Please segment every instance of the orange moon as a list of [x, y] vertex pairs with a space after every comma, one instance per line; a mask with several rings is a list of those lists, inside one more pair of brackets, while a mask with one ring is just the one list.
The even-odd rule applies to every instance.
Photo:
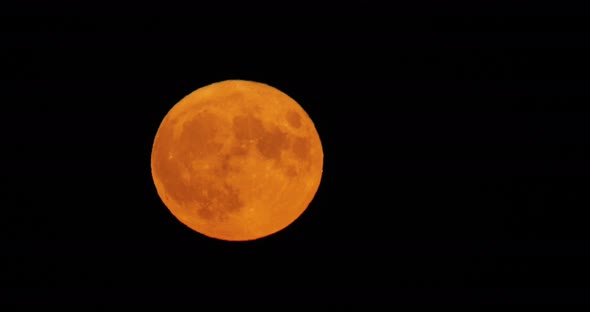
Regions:
[[165, 205], [178, 220], [195, 231], [212, 238], [229, 241], [246, 241], [258, 239], [275, 233], [287, 227], [305, 211], [319, 188], [323, 167], [323, 151], [319, 135], [310, 117], [297, 102], [280, 90], [263, 83], [241, 80], [227, 80], [204, 86], [189, 94], [172, 107], [159, 126], [153, 144], [151, 158], [151, 172], [157, 192]]

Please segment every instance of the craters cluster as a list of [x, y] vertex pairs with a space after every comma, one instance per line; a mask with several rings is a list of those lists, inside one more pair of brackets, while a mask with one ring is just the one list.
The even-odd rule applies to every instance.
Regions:
[[202, 219], [210, 221], [226, 221], [229, 215], [238, 211], [245, 205], [240, 199], [238, 191], [227, 183], [211, 182], [213, 181], [201, 180], [196, 186], [194, 200], [194, 205], [196, 212]]
[[180, 137], [176, 141], [176, 145], [179, 154], [202, 158], [219, 153], [223, 145], [216, 138], [220, 132], [221, 122], [218, 116], [209, 112], [201, 112], [190, 120], [187, 120], [185, 124], [182, 125]]
[[[237, 141], [236, 146], [242, 147], [246, 146], [249, 147], [238, 151], [247, 153], [249, 149], [253, 149], [265, 159], [274, 162], [276, 168], [281, 168], [286, 176], [293, 177], [299, 173], [302, 167], [307, 169], [310, 162], [310, 150], [311, 146], [308, 137], [303, 136], [295, 132], [289, 132], [288, 128], [282, 130], [277, 124], [281, 121], [273, 122], [265, 122], [254, 115], [250, 114], [244, 114], [233, 117], [233, 134]], [[302, 127], [301, 116], [296, 112], [290, 111], [285, 114], [285, 119], [290, 127], [298, 129]]]

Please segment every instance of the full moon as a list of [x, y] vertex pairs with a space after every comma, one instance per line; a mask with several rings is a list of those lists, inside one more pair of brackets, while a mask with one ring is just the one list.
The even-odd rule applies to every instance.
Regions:
[[227, 80], [204, 86], [189, 94], [172, 107], [160, 124], [153, 143], [151, 158], [151, 172], [157, 192], [165, 205], [178, 220], [195, 231], [212, 238], [229, 241], [245, 241], [254, 240], [271, 235], [289, 226], [306, 210], [319, 188], [323, 167], [323, 151], [319, 135], [310, 117], [298, 103], [282, 91], [263, 83], [241, 80]]

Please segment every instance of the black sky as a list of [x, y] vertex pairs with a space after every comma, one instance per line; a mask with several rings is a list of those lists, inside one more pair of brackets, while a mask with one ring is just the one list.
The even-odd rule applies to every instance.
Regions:
[[[32, 23], [17, 22], [3, 33], [8, 50], [2, 118], [3, 159], [2, 238], [4, 268], [2, 288], [16, 291], [18, 299], [39, 293], [43, 300], [71, 297], [83, 300], [160, 298], [169, 293], [196, 302], [233, 294], [224, 301], [250, 301], [373, 300], [429, 302], [444, 301], [538, 301], [575, 295], [583, 290], [588, 256], [586, 234], [588, 157], [586, 93], [581, 92], [588, 69], [582, 31], [574, 18], [487, 14], [485, 10], [438, 14], [433, 10], [375, 16], [366, 22], [360, 18], [309, 18], [297, 25], [298, 18], [236, 19], [230, 24], [183, 15], [122, 16], [101, 14], [40, 16]], [[273, 85], [299, 102], [315, 123], [324, 147], [324, 174], [317, 195], [300, 219], [276, 235], [252, 242], [232, 243], [211, 240], [185, 227], [170, 214], [157, 195], [150, 173], [150, 147], [161, 120], [174, 103], [201, 86], [227, 79], [253, 80]]]

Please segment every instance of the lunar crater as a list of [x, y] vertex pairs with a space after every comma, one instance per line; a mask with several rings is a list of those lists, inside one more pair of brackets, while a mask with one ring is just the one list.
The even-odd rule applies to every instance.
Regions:
[[297, 137], [294, 141], [292, 147], [293, 154], [299, 159], [303, 161], [308, 162], [310, 161], [310, 148], [311, 148], [309, 140], [303, 137]]
[[300, 128], [301, 126], [301, 118], [299, 114], [297, 112], [293, 111], [288, 111], [285, 117], [289, 125], [295, 128]]

